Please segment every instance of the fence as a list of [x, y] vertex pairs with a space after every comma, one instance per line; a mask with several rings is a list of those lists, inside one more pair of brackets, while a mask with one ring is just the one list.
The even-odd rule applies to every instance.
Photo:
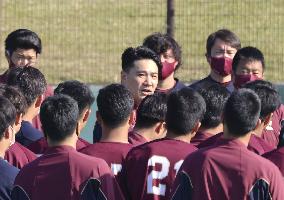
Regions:
[[[0, 38], [2, 49], [0, 53], [0, 71], [4, 71], [8, 67], [4, 55], [4, 41], [8, 33], [18, 28], [28, 28], [38, 33], [43, 40], [43, 51], [39, 61], [39, 66], [46, 76], [49, 82], [55, 84], [67, 79], [77, 79], [88, 83], [103, 84], [120, 81], [120, 56], [124, 49], [130, 46], [137, 46], [141, 44], [144, 37], [153, 32], [166, 32], [166, 20], [167, 0], [44, 0], [16, 0], [12, 1], [6, 0], [0, 0]], [[241, 38], [242, 46], [255, 46], [262, 50], [265, 56], [267, 68], [265, 75], [267, 79], [276, 82], [282, 82], [283, 66], [284, 60], [283, 56], [284, 46], [283, 39], [284, 25], [284, 3], [280, 0], [244, 0], [240, 1], [234, 0], [174, 0], [175, 12], [175, 38], [181, 44], [183, 51], [183, 65], [176, 76], [187, 83], [205, 76], [210, 71], [204, 55], [207, 36], [218, 29], [226, 27], [233, 31]]]

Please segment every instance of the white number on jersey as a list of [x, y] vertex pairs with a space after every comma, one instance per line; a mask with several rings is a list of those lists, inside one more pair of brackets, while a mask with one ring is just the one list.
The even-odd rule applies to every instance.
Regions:
[[[158, 164], [161, 165], [161, 169], [160, 171], [152, 170], [150, 174], [148, 175], [147, 180], [147, 193], [156, 195], [165, 196], [166, 190], [166, 185], [164, 184], [160, 184], [159, 182], [158, 186], [154, 186], [153, 184], [153, 180], [161, 180], [167, 177], [169, 173], [170, 163], [168, 159], [166, 157], [154, 155], [148, 161], [148, 166], [150, 166], [155, 167], [157, 163]], [[181, 160], [174, 164], [174, 170], [176, 171], [176, 175], [183, 162], [183, 160]]]
[[111, 163], [111, 170], [115, 176], [122, 170], [122, 165], [120, 164], [115, 164]]

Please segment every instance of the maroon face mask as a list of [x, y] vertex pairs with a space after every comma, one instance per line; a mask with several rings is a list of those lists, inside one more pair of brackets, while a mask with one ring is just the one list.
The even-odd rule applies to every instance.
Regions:
[[162, 80], [166, 79], [168, 76], [174, 72], [176, 64], [176, 62], [170, 63], [166, 61], [162, 62]]
[[239, 88], [243, 85], [248, 82], [251, 82], [256, 80], [260, 80], [262, 79], [253, 74], [243, 74], [241, 75], [235, 75], [234, 85], [236, 89], [237, 88], [238, 89]]
[[232, 60], [231, 58], [223, 57], [211, 57], [211, 68], [217, 73], [222, 76], [226, 76], [230, 74], [231, 74], [232, 70]]

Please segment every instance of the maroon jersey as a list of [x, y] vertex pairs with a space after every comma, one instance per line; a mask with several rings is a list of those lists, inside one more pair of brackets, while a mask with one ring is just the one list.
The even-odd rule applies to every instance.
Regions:
[[[34, 142], [27, 147], [27, 148], [33, 152], [38, 155], [40, 155], [44, 153], [48, 147], [48, 144], [46, 138], [44, 138], [44, 137]], [[77, 151], [84, 148], [85, 147], [91, 144], [89, 143], [83, 139], [82, 138], [78, 138], [76, 145], [76, 149]]]
[[191, 139], [191, 144], [194, 144], [192, 145], [197, 146], [202, 142], [215, 135], [212, 134], [207, 132], [198, 131], [195, 136]]
[[[181, 195], [185, 195], [186, 190], [183, 188], [187, 188], [193, 192], [191, 194], [187, 192], [188, 199], [197, 200], [206, 199], [210, 200], [216, 199], [221, 200], [230, 199], [234, 199], [238, 200], [242, 199], [284, 199], [284, 186], [283, 179], [279, 170], [274, 164], [258, 155], [248, 150], [244, 144], [236, 139], [234, 140], [220, 139], [216, 144], [211, 147], [201, 149], [190, 155], [185, 160], [177, 177], [173, 191], [174, 197], [173, 199], [185, 199], [185, 197], [181, 198]], [[188, 178], [188, 182], [184, 180]], [[261, 198], [261, 196], [267, 197], [265, 198]]]
[[101, 159], [88, 156], [77, 152], [73, 147], [67, 146], [58, 146], [56, 147], [52, 147], [47, 149], [44, 155], [43, 155], [24, 167], [16, 177], [15, 184], [23, 188], [31, 199], [51, 200], [52, 199], [66, 199], [75, 200], [79, 199], [81, 190], [85, 182], [90, 178], [97, 178], [101, 183], [101, 189], [107, 199], [117, 200], [118, 199], [123, 199], [119, 188], [115, 179], [106, 163]]
[[5, 159], [12, 165], [20, 169], [27, 164], [32, 161], [36, 159], [37, 157], [35, 154], [25, 147], [19, 143], [17, 142], [14, 143], [14, 144], [9, 147], [9, 148], [5, 153]]
[[[261, 138], [253, 134], [252, 133], [250, 139], [249, 143], [247, 147], [250, 151], [254, 152], [259, 155], [261, 155], [265, 153], [273, 150], [274, 148], [272, 147]], [[208, 139], [198, 145], [198, 148], [202, 148], [214, 145], [221, 137], [222, 139], [223, 133], [220, 133]]]
[[137, 146], [145, 143], [148, 142], [144, 137], [136, 132], [132, 131], [130, 132], [129, 133], [128, 140], [130, 144], [134, 145], [132, 146]]
[[191, 144], [178, 140], [165, 138], [161, 139], [155, 140], [133, 148], [128, 154], [123, 167], [122, 177], [123, 181], [120, 185], [126, 186], [123, 189], [126, 196], [130, 199], [136, 200], [169, 199], [169, 196], [172, 184], [179, 169], [185, 157], [189, 154], [198, 149]]
[[97, 142], [99, 143], [92, 144], [80, 150], [80, 152], [94, 157], [100, 158], [106, 161], [115, 176], [117, 176], [120, 171], [121, 171], [122, 167], [122, 163], [130, 149], [133, 147], [132, 145], [127, 143], [111, 142]]
[[274, 163], [280, 170], [283, 176], [284, 176], [284, 147], [280, 147], [282, 148], [276, 149], [263, 155], [263, 157], [267, 158], [268, 159]]
[[269, 124], [265, 129], [261, 137], [271, 146], [276, 149], [279, 142], [279, 137], [281, 129], [281, 121], [284, 120], [284, 105], [280, 104], [282, 105], [274, 112], [273, 113], [272, 119]]

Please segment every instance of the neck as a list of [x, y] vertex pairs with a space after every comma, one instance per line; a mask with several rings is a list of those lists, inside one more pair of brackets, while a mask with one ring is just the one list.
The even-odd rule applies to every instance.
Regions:
[[104, 142], [114, 142], [125, 143], [129, 143], [128, 140], [128, 131], [129, 127], [128, 125], [124, 125], [116, 128], [109, 128], [103, 125], [102, 126], [102, 136], [101, 141]]
[[34, 118], [38, 113], [38, 109], [34, 108], [32, 106], [28, 108], [24, 116], [23, 115], [23, 120], [26, 121], [30, 122], [31, 124], [32, 122], [32, 121]]
[[133, 131], [142, 136], [148, 141], [152, 141], [153, 140], [158, 139], [158, 138], [154, 136], [155, 132], [155, 130], [154, 129], [140, 128], [134, 128], [134, 130]]
[[[4, 159], [5, 155], [6, 150], [7, 152], [7, 147], [6, 149], [4, 144], [0, 144], [0, 157]], [[0, 141], [0, 143], [1, 143], [1, 142]]]
[[167, 90], [171, 89], [175, 86], [176, 82], [174, 78], [174, 71], [172, 74], [165, 79], [163, 80], [159, 80], [157, 88], [161, 90]]
[[185, 142], [190, 143], [191, 139], [195, 133], [190, 133], [192, 132], [182, 135], [176, 135], [173, 133], [168, 131], [167, 134], [167, 136], [165, 137], [172, 139], [179, 140]]
[[232, 140], [236, 139], [241, 142], [246, 146], [248, 146], [248, 142], [249, 143], [252, 132], [250, 132], [244, 135], [245, 136], [237, 137], [233, 136], [233, 135], [226, 131], [224, 131], [224, 133], [223, 138], [227, 139], [231, 139]]
[[221, 76], [212, 70], [211, 69], [210, 76], [214, 81], [221, 83], [226, 83], [231, 81], [231, 75], [224, 76], [226, 77]]
[[65, 145], [66, 146], [70, 146], [76, 149], [76, 145], [78, 138], [78, 137], [75, 133], [74, 131], [73, 135], [67, 138], [62, 141], [58, 142], [54, 141], [52, 141], [47, 137], [48, 146], [51, 147], [57, 146], [61, 146]]
[[215, 135], [221, 132], [223, 132], [223, 125], [222, 123], [217, 126], [212, 128], [206, 128], [200, 127], [199, 131], [202, 132], [209, 133], [213, 135]]

